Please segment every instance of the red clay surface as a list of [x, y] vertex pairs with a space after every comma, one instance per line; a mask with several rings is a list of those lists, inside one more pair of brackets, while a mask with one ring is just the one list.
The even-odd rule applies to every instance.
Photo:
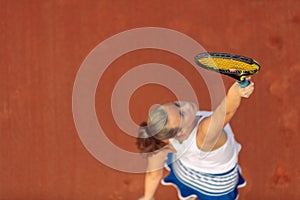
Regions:
[[[40, 1], [36, 0], [22, 1], [0, 0], [0, 137], [0, 199], [76, 199], [121, 200], [136, 199], [143, 194], [143, 174], [135, 174], [119, 172], [104, 165], [93, 157], [82, 144], [75, 128], [72, 112], [72, 92], [76, 74], [81, 64], [91, 50], [104, 40], [116, 34], [129, 29], [148, 26], [168, 28], [184, 33], [197, 41], [208, 51], [219, 51], [245, 55], [255, 58], [262, 66], [261, 71], [253, 77], [256, 87], [255, 92], [249, 100], [244, 100], [231, 124], [236, 134], [236, 138], [243, 146], [240, 156], [240, 163], [248, 185], [240, 191], [240, 200], [279, 200], [283, 199], [296, 200], [300, 199], [300, 163], [299, 106], [300, 40], [300, 4], [298, 0], [274, 1], [209, 1], [192, 0], [185, 3], [181, 1], [91, 1]], [[177, 69], [188, 78], [195, 91], [201, 91], [198, 95], [202, 110], [211, 108], [206, 85], [200, 77], [195, 76], [188, 63], [174, 54], [156, 50], [141, 50], [124, 55], [113, 62], [100, 81], [96, 96], [96, 108], [99, 120], [111, 140], [121, 148], [136, 152], [134, 138], [128, 136], [119, 129], [113, 119], [110, 107], [110, 100], [114, 84], [128, 70], [137, 65], [151, 62], [162, 63]], [[130, 100], [130, 113], [137, 124], [146, 117], [148, 107], [152, 104], [175, 100], [174, 94], [166, 88], [156, 85], [148, 85], [137, 90]], [[161, 185], [157, 192], [157, 200], [177, 199], [175, 189]], [[226, 89], [233, 83], [231, 79], [224, 77]]]

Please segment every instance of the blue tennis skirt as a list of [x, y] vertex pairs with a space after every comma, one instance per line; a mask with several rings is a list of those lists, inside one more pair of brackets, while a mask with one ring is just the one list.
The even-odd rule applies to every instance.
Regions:
[[167, 162], [166, 167], [170, 172], [168, 176], [162, 180], [162, 185], [170, 185], [174, 186], [177, 190], [179, 198], [184, 200], [193, 197], [197, 197], [201, 200], [234, 200], [238, 198], [238, 188], [246, 185], [245, 181], [241, 174], [239, 166], [237, 165], [231, 170], [225, 173], [219, 174], [214, 174], [200, 173], [193, 170], [187, 168], [181, 164], [179, 160], [172, 162], [172, 155], [174, 154], [169, 154]]

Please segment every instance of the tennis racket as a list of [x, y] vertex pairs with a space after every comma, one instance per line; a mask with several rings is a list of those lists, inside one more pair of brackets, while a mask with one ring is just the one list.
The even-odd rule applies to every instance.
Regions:
[[250, 83], [246, 78], [247, 76], [252, 75], [256, 73], [260, 70], [260, 66], [259, 63], [254, 60], [250, 58], [238, 55], [225, 53], [211, 52], [204, 52], [195, 56], [195, 60], [197, 65], [205, 69], [217, 72], [231, 77], [237, 80], [241, 88], [242, 87], [247, 87]]

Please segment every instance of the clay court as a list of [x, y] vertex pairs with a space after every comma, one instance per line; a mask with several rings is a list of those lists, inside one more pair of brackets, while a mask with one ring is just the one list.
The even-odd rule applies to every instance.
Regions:
[[[62, 199], [75, 200], [137, 200], [143, 193], [144, 174], [120, 171], [115, 167], [108, 166], [95, 157], [83, 142], [74, 119], [74, 85], [82, 64], [97, 46], [113, 36], [132, 29], [151, 27], [158, 27], [182, 33], [197, 42], [207, 51], [228, 52], [252, 57], [260, 63], [262, 69], [251, 78], [255, 83], [255, 91], [251, 98], [243, 101], [241, 106], [231, 123], [237, 139], [243, 146], [239, 159], [248, 186], [240, 190], [240, 200], [300, 200], [300, 137], [299, 133], [300, 119], [299, 115], [300, 107], [299, 82], [300, 64], [299, 58], [300, 46], [300, 1], [294, 0], [233, 1], [225, 0], [208, 1], [200, 0], [181, 1], [177, 0], [154, 1], [90, 0], [85, 1], [39, 0], [0, 0], [0, 178], [0, 200], [58, 200]], [[200, 109], [209, 110], [214, 107], [209, 88], [204, 79], [189, 62], [174, 53], [154, 48], [143, 48], [122, 54], [109, 64], [99, 80], [94, 97], [94, 103], [97, 119], [107, 137], [113, 145], [126, 151], [138, 154], [135, 144], [135, 138], [121, 129], [114, 117], [111, 104], [116, 85], [128, 72], [138, 66], [150, 63], [159, 63], [178, 71], [192, 87], [195, 92]], [[131, 93], [127, 108], [133, 121], [137, 124], [144, 120], [151, 105], [177, 100], [176, 89], [154, 83], [140, 85]], [[176, 190], [172, 187], [160, 186], [156, 195], [156, 200], [177, 200]], [[231, 78], [222, 76], [222, 88], [227, 89], [234, 82]], [[107, 155], [118, 164], [118, 156], [106, 149], [100, 155]], [[118, 50], [118, 46], [114, 46], [115, 50], [99, 55], [98, 59]], [[223, 95], [215, 95], [213, 100], [222, 101]], [[93, 144], [101, 146], [102, 142], [91, 139]], [[80, 94], [83, 100], [87, 98], [84, 90]], [[183, 44], [174, 42], [173, 49]], [[125, 42], [118, 44], [120, 48], [126, 46]], [[161, 43], [168, 38], [162, 36]], [[117, 104], [124, 101], [119, 98]], [[84, 80], [89, 83], [89, 77]]]

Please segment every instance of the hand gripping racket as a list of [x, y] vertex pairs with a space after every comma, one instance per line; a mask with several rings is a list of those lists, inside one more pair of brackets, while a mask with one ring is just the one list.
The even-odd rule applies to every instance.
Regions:
[[205, 69], [217, 72], [231, 77], [237, 80], [240, 86], [244, 88], [245, 87], [249, 85], [250, 83], [246, 78], [246, 76], [252, 75], [258, 72], [260, 68], [260, 65], [254, 60], [253, 59], [238, 55], [225, 53], [209, 52], [204, 52], [195, 56], [195, 60], [197, 65]]

